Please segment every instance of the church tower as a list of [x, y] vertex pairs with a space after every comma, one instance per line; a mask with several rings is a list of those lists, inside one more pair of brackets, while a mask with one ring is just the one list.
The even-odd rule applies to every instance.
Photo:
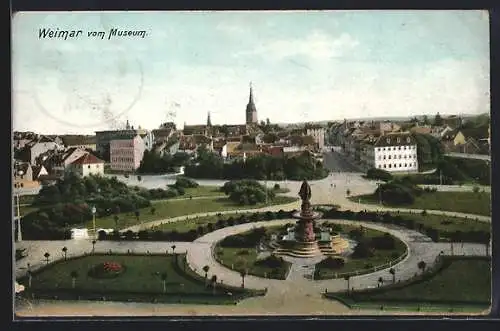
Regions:
[[207, 127], [211, 127], [212, 126], [211, 121], [210, 111], [209, 113], [208, 111], [207, 122]]
[[254, 102], [253, 97], [253, 92], [252, 85], [250, 82], [250, 90], [249, 101], [246, 108], [246, 124], [248, 125], [252, 124], [256, 124], [258, 123], [257, 112]]

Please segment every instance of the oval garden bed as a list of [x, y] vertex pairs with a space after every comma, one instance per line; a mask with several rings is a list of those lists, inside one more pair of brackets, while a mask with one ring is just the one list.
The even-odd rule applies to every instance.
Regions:
[[95, 265], [89, 270], [88, 275], [93, 278], [106, 279], [115, 278], [122, 274], [125, 270], [125, 266], [119, 262], [109, 261], [105, 261]]

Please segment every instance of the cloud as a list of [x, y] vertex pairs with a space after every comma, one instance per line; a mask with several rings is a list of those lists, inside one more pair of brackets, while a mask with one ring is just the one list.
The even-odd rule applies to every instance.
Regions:
[[304, 38], [286, 39], [273, 41], [260, 45], [254, 49], [240, 52], [235, 55], [237, 57], [242, 56], [261, 55], [279, 60], [290, 57], [299, 56], [304, 56], [318, 60], [341, 57], [350, 51], [358, 45], [358, 41], [348, 34], [344, 33], [335, 38], [319, 30], [316, 30]]
[[[207, 112], [211, 112], [212, 122], [218, 124], [231, 124], [244, 123], [245, 106], [248, 101], [248, 82], [253, 81], [259, 120], [268, 118], [273, 122], [313, 121], [375, 116], [409, 116], [413, 114], [430, 114], [477, 113], [489, 111], [489, 68], [480, 62], [447, 59], [423, 65], [407, 66], [384, 65], [369, 63], [349, 63], [341, 60], [331, 61], [328, 66], [312, 65], [310, 70], [302, 70], [290, 75], [279, 75], [256, 68], [251, 68], [236, 70], [232, 67], [202, 66], [176, 66], [168, 73], [168, 79], [146, 76], [144, 90], [136, 104], [118, 120], [129, 119], [133, 125], [153, 129], [166, 120], [168, 113], [175, 110], [176, 116], [175, 121], [180, 127], [185, 121], [189, 124], [201, 124], [206, 122]], [[14, 92], [14, 129], [19, 130], [34, 130], [48, 133], [64, 131], [83, 132], [83, 129], [66, 126], [49, 118], [24, 94]], [[83, 104], [80, 116], [75, 112], [60, 113], [67, 121], [84, 124], [99, 121], [102, 110], [98, 114]], [[57, 107], [62, 108], [56, 102], [66, 96], [63, 90], [50, 83], [41, 98], [50, 112], [56, 113]], [[122, 86], [123, 99], [114, 99], [110, 109], [119, 114], [118, 109], [135, 90], [131, 84]], [[94, 86], [82, 83], [79, 95], [92, 92]], [[85, 132], [109, 128], [109, 124], [103, 121], [102, 125], [87, 128]], [[98, 95], [88, 95], [99, 101]], [[107, 86], [109, 82], [104, 82], [98, 86]], [[180, 104], [180, 107], [173, 108], [174, 103]]]

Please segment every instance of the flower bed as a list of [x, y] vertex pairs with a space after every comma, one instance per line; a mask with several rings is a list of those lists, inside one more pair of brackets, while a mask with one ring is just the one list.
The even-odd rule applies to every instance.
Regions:
[[123, 265], [117, 262], [111, 261], [107, 261], [98, 264], [92, 267], [89, 271], [89, 276], [91, 277], [104, 279], [109, 278], [114, 278], [118, 276], [123, 273], [125, 269]]

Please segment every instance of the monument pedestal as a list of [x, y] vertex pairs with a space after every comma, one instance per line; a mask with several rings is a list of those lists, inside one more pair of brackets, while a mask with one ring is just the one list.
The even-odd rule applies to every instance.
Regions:
[[280, 255], [285, 255], [294, 257], [309, 258], [325, 255], [334, 255], [339, 254], [348, 247], [348, 242], [338, 235], [332, 237], [326, 242], [318, 243], [314, 229], [315, 220], [321, 218], [322, 214], [313, 210], [310, 202], [311, 194], [311, 189], [306, 180], [302, 184], [299, 195], [302, 199], [301, 211], [294, 213], [293, 217], [298, 219], [295, 231], [295, 240], [291, 241], [282, 242], [273, 253]]

